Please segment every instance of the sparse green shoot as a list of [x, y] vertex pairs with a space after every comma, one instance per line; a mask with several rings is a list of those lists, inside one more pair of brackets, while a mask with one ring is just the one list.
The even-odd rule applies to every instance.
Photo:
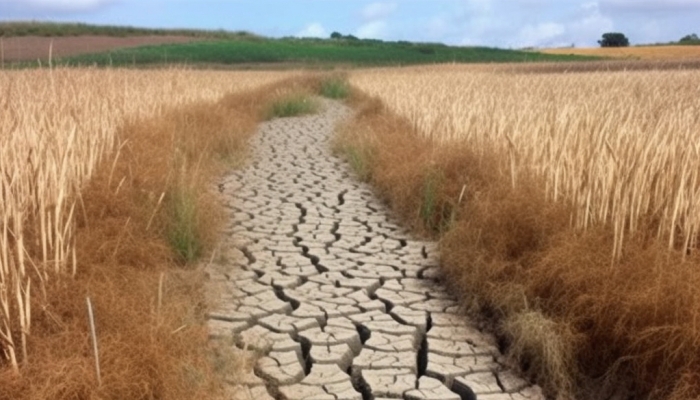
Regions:
[[305, 115], [315, 113], [319, 107], [318, 102], [306, 94], [300, 93], [286, 95], [274, 101], [270, 106], [266, 112], [266, 120], [277, 118], [284, 118]]
[[356, 146], [349, 145], [341, 147], [341, 152], [344, 154], [346, 159], [357, 176], [358, 179], [362, 181], [368, 181], [371, 177], [371, 172], [372, 168], [370, 164], [371, 162], [371, 154], [369, 150], [365, 148], [361, 148]]
[[196, 194], [190, 189], [186, 187], [174, 188], [170, 198], [170, 208], [172, 225], [168, 233], [169, 242], [173, 249], [183, 262], [188, 263], [197, 259], [202, 253], [203, 246], [197, 226], [197, 203]]
[[323, 81], [321, 85], [321, 92], [322, 96], [333, 99], [344, 99], [348, 97], [350, 93], [350, 89], [347, 81], [341, 78], [337, 77], [333, 77]]

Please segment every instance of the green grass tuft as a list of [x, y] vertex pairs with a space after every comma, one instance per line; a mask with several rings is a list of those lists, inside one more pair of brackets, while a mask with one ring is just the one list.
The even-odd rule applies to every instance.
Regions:
[[437, 230], [439, 224], [436, 220], [436, 213], [439, 207], [438, 202], [438, 193], [443, 180], [441, 172], [431, 170], [425, 175], [423, 183], [422, 198], [420, 209], [420, 215], [426, 227], [432, 230]]
[[330, 78], [323, 81], [321, 85], [321, 95], [328, 98], [335, 99], [344, 99], [348, 97], [350, 92], [350, 88], [346, 80], [339, 78]]
[[168, 233], [168, 239], [171, 246], [181, 261], [187, 264], [199, 258], [202, 254], [204, 245], [200, 236], [198, 227], [197, 202], [196, 194], [190, 189], [186, 187], [180, 187], [175, 189], [171, 195], [169, 205], [172, 223]]
[[370, 180], [372, 167], [371, 164], [371, 155], [370, 150], [348, 145], [349, 146], [344, 146], [340, 149], [353, 170], [356, 174], [358, 179], [365, 182]]
[[268, 109], [266, 115], [266, 119], [269, 120], [275, 118], [283, 118], [303, 115], [315, 113], [319, 107], [317, 101], [305, 94], [294, 94], [285, 96], [273, 102]]

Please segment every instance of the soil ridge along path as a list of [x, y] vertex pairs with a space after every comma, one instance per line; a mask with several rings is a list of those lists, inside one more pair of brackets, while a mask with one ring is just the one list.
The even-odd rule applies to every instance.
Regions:
[[493, 337], [477, 330], [461, 312], [457, 300], [441, 285], [436, 243], [413, 239], [393, 218], [368, 185], [355, 180], [346, 163], [332, 155], [330, 144], [336, 122], [350, 115], [351, 110], [336, 101], [322, 100], [322, 111], [315, 115], [275, 120], [263, 123], [252, 142], [251, 159], [246, 169], [231, 172], [218, 188], [231, 220], [223, 240], [221, 255], [207, 267], [209, 291], [218, 295], [208, 321], [212, 340], [223, 340], [242, 349], [256, 351], [264, 355], [256, 362], [253, 373], [229, 389], [231, 398], [315, 400], [422, 399], [449, 400], [472, 399], [543, 399], [540, 387], [532, 385], [498, 362], [502, 359]]

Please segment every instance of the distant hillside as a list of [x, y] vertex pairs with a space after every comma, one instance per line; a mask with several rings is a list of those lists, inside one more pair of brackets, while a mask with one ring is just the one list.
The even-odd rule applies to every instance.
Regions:
[[[434, 43], [391, 42], [378, 40], [360, 39], [351, 35], [345, 36], [334, 34], [334, 39], [288, 38], [276, 39], [266, 38], [242, 31], [237, 32], [177, 29], [152, 29], [118, 26], [101, 26], [78, 23], [6, 22], [0, 24], [0, 36], [5, 42], [5, 49], [21, 53], [18, 57], [9, 57], [9, 51], [5, 53], [5, 61], [22, 61], [26, 67], [41, 59], [45, 60], [52, 45], [54, 63], [66, 65], [131, 66], [159, 65], [166, 64], [244, 66], [267, 67], [277, 64], [296, 66], [367, 66], [408, 65], [455, 62], [460, 63], [541, 62], [552, 61], [582, 61], [596, 58], [567, 55], [554, 55], [528, 51], [518, 51], [484, 47], [460, 47]], [[33, 38], [23, 42], [21, 38]], [[59, 39], [69, 42], [64, 44]]]
[[53, 37], [72, 36], [88, 36], [86, 35], [119, 37], [160, 35], [175, 36], [183, 36], [203, 38], [237, 39], [244, 38], [253, 38], [258, 37], [251, 33], [242, 31], [180, 29], [157, 29], [122, 26], [94, 25], [82, 23], [62, 23], [31, 21], [15, 21], [11, 22], [0, 22], [0, 36], [5, 37], [30, 36], [49, 36]]

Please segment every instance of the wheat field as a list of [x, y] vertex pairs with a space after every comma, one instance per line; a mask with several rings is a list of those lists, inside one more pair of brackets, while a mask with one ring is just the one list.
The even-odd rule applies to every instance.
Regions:
[[[16, 372], [20, 364], [27, 362], [27, 338], [31, 334], [32, 314], [31, 304], [47, 302], [44, 286], [56, 274], [68, 275], [76, 273], [76, 243], [73, 235], [75, 215], [85, 209], [80, 194], [96, 168], [103, 162], [115, 163], [122, 147], [129, 144], [117, 137], [118, 129], [130, 121], [159, 115], [167, 109], [196, 102], [215, 101], [228, 94], [255, 88], [278, 80], [290, 74], [279, 72], [224, 72], [177, 69], [145, 71], [134, 70], [68, 69], [0, 70], [0, 348], [4, 359]], [[114, 181], [114, 188], [118, 193], [120, 182]]]
[[575, 207], [572, 223], [578, 230], [608, 224], [615, 229], [615, 258], [621, 254], [625, 237], [642, 229], [655, 229], [649, 235], [665, 242], [668, 247], [690, 252], [697, 250], [700, 225], [700, 144], [696, 135], [700, 130], [700, 71], [655, 71], [535, 74], [491, 72], [467, 67], [448, 66], [352, 74], [352, 83], [366, 92], [383, 100], [392, 110], [405, 117], [423, 134], [442, 142], [463, 141], [479, 151], [500, 153], [502, 170], [515, 187], [523, 174], [533, 173], [545, 179], [547, 196], [552, 200], [572, 203]]
[[[634, 70], [609, 71], [602, 63], [588, 67], [568, 66], [441, 66], [357, 71], [350, 76], [351, 84], [381, 101], [367, 101], [352, 126], [343, 131], [342, 145], [363, 156], [368, 176], [399, 214], [417, 227], [427, 227], [440, 236], [441, 266], [467, 305], [491, 318], [510, 355], [554, 396], [591, 395], [590, 376], [607, 376], [595, 389], [605, 392], [631, 378], [641, 398], [688, 399], [700, 396], [700, 324], [700, 259], [698, 239], [700, 219], [700, 97], [700, 70], [653, 70], [653, 65], [640, 65]], [[425, 204], [432, 204], [433, 214], [421, 214]]]
[[569, 54], [587, 56], [607, 57], [614, 58], [667, 61], [692, 60], [700, 59], [700, 46], [684, 45], [664, 45], [660, 46], [640, 46], [609, 48], [567, 48], [543, 49], [538, 51], [548, 54], [568, 55]]

